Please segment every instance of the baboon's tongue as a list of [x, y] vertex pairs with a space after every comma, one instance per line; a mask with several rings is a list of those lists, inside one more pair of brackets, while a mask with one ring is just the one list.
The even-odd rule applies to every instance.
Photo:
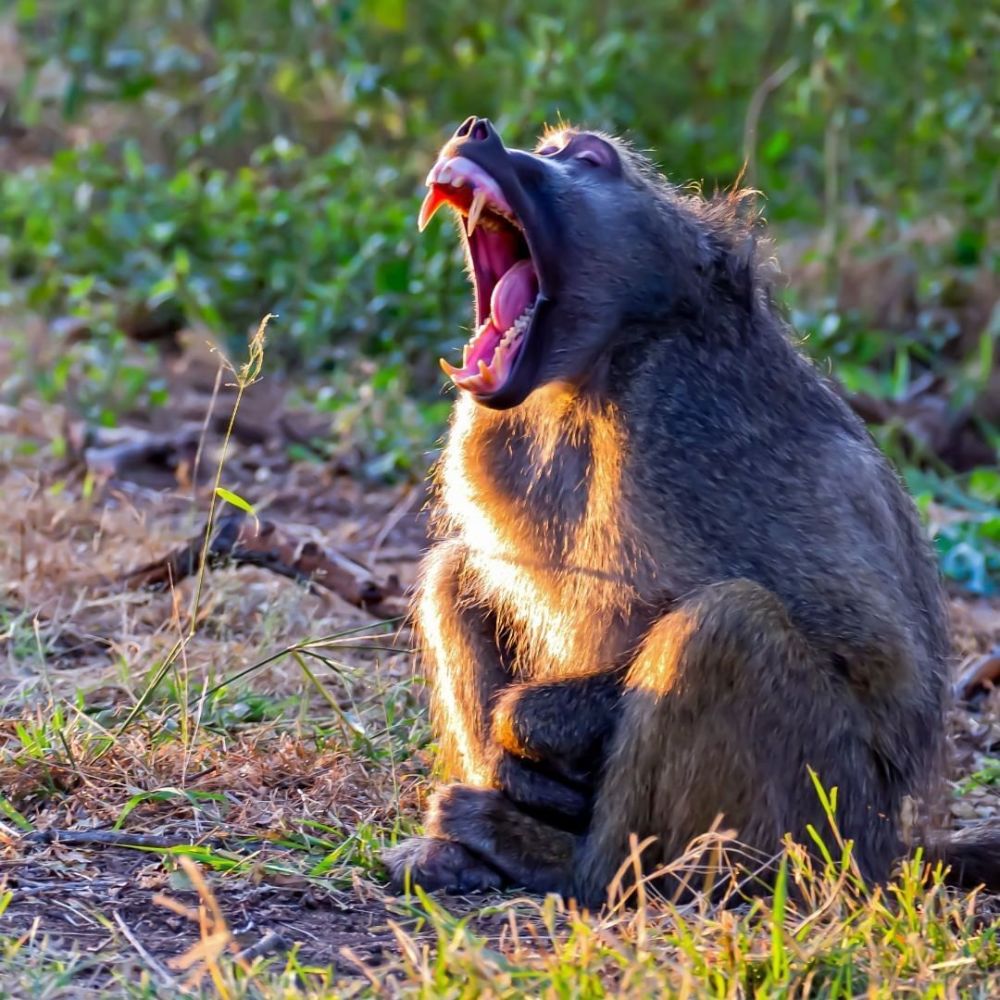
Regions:
[[494, 287], [491, 298], [491, 316], [494, 326], [500, 331], [506, 331], [535, 300], [538, 290], [538, 279], [530, 260], [521, 260], [506, 271]]

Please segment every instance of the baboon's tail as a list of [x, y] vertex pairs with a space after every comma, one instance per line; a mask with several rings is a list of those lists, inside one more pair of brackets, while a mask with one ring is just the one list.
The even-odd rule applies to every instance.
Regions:
[[1000, 829], [983, 829], [979, 828], [947, 837], [933, 838], [923, 845], [925, 859], [932, 864], [941, 863], [949, 869], [944, 881], [949, 885], [963, 889], [972, 889], [982, 885], [990, 892], [1000, 892]]

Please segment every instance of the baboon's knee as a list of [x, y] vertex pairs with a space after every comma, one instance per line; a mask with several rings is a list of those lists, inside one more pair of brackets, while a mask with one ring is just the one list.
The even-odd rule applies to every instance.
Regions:
[[612, 730], [621, 692], [621, 677], [617, 673], [607, 672], [563, 678], [557, 681], [512, 685], [499, 695], [492, 711], [492, 737], [498, 746], [519, 757], [574, 771], [596, 769], [606, 740]]
[[435, 547], [428, 555], [424, 564], [417, 595], [418, 613], [426, 601], [455, 606], [462, 592], [466, 571], [465, 548], [458, 543], [442, 543]]
[[787, 677], [787, 670], [800, 671], [812, 655], [804, 638], [795, 630], [781, 601], [765, 588], [749, 580], [739, 579], [701, 589], [653, 626], [627, 676], [626, 688], [656, 695], [673, 692], [676, 699], [711, 700], [748, 688], [765, 695], [770, 686], [767, 675], [775, 673], [775, 683], [781, 684]]

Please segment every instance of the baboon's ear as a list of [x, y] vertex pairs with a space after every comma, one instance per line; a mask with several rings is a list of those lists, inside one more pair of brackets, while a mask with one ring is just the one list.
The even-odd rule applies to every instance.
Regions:
[[710, 229], [708, 235], [710, 279], [718, 292], [728, 300], [751, 311], [757, 298], [759, 282], [757, 259], [757, 236], [751, 229], [739, 224]]
[[756, 298], [757, 284], [756, 251], [756, 238], [749, 233], [740, 239], [738, 245], [733, 247], [728, 256], [728, 266], [726, 270], [726, 277], [733, 300], [740, 303], [748, 310], [752, 309]]

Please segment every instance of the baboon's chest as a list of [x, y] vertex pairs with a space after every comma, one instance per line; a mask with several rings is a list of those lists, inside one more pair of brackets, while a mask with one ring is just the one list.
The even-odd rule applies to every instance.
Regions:
[[444, 461], [444, 497], [450, 519], [465, 539], [474, 571], [513, 637], [520, 668], [534, 676], [603, 667], [618, 661], [641, 633], [652, 570], [636, 538], [622, 481], [623, 455], [617, 429], [595, 419], [592, 426], [549, 427], [546, 434], [530, 433], [509, 421], [458, 422], [453, 430]]

